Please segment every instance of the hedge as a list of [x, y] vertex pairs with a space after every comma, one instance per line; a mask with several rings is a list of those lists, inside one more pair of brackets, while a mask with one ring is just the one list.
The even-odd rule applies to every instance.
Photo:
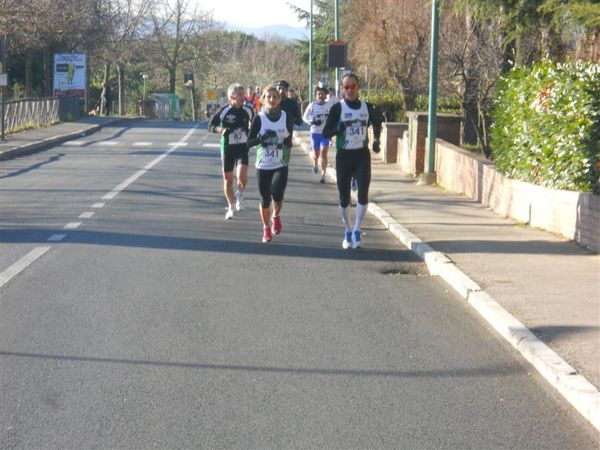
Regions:
[[553, 188], [585, 192], [598, 191], [600, 144], [600, 64], [579, 62], [561, 63], [543, 60], [530, 67], [518, 67], [499, 80], [492, 112], [492, 123], [490, 135], [490, 145], [497, 168], [508, 177]]
[[[397, 90], [387, 90], [385, 91], [371, 92], [367, 94], [361, 94], [361, 97], [378, 107], [388, 122], [400, 122], [404, 120], [405, 112], [403, 109], [403, 101], [402, 94]], [[439, 113], [446, 113], [461, 114], [461, 99], [456, 96], [451, 98], [438, 98], [437, 107]], [[417, 96], [415, 111], [428, 111], [428, 96]]]

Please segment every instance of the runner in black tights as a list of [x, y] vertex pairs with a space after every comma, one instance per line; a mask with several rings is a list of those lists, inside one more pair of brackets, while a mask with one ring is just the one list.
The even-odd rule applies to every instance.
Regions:
[[[344, 91], [344, 99], [331, 107], [323, 132], [323, 137], [330, 138], [336, 135], [336, 161], [337, 183], [339, 194], [339, 208], [345, 227], [344, 239], [342, 243], [343, 248], [359, 248], [361, 244], [361, 225], [368, 206], [368, 195], [371, 176], [371, 160], [369, 148], [368, 127], [373, 126], [373, 137], [372, 150], [377, 154], [380, 150], [380, 139], [382, 120], [380, 114], [371, 104], [359, 99], [359, 80], [355, 74], [346, 74], [342, 80], [342, 87]], [[350, 204], [352, 176], [356, 179], [358, 186], [358, 201], [356, 207], [355, 222], [353, 228], [349, 218], [348, 209]]]
[[[259, 190], [261, 200], [259, 210], [263, 228], [262, 242], [271, 242], [273, 234], [278, 235], [282, 229], [280, 214], [283, 204], [283, 200], [288, 178], [288, 167], [292, 142], [293, 118], [282, 111], [280, 104], [281, 96], [277, 89], [273, 86], [267, 86], [263, 91], [262, 99], [263, 109], [252, 121], [248, 143], [250, 147], [257, 146], [256, 167]], [[271, 216], [271, 203], [273, 211]]]

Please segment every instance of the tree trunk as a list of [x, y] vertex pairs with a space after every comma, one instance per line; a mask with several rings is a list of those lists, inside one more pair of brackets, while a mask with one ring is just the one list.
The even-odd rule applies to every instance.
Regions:
[[25, 57], [25, 91], [26, 97], [33, 97], [32, 80], [32, 76], [33, 68], [32, 70], [33, 62], [33, 55], [31, 54], [31, 50], [27, 50]]
[[104, 86], [106, 86], [109, 84], [110, 68], [110, 63], [105, 63], [104, 70], [103, 80], [103, 88], [102, 93], [103, 93], [100, 98], [100, 104], [99, 102], [100, 112], [103, 113], [107, 110], [108, 112], [111, 105], [107, 105], [107, 101], [108, 99], [103, 95], [105, 91]]
[[169, 69], [169, 88], [171, 93], [175, 93], [176, 91], [176, 68], [177, 67], [173, 66]]
[[481, 42], [481, 34], [480, 25], [473, 20], [467, 12], [465, 20], [466, 22], [467, 34], [472, 37], [469, 40], [464, 62], [464, 87], [463, 100], [462, 104], [464, 117], [463, 132], [463, 142], [472, 145], [481, 145], [480, 136], [479, 110], [478, 101], [479, 94], [478, 57], [478, 52]]

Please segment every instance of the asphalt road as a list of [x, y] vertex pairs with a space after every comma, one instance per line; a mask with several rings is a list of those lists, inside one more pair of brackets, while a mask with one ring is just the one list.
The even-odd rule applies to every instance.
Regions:
[[245, 210], [226, 222], [217, 137], [185, 123], [143, 121], [110, 126], [97, 133], [35, 154], [0, 162], [0, 448], [299, 448], [598, 449], [598, 435], [530, 366], [436, 278], [373, 219], [366, 217], [362, 250], [342, 250], [343, 233], [334, 185], [320, 185], [310, 172], [307, 157], [295, 148], [282, 218], [283, 232], [269, 244], [262, 244], [255, 173], [251, 168]]

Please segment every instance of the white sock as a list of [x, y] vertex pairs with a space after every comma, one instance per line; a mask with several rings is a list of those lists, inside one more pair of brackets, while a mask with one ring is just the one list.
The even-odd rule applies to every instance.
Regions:
[[368, 207], [368, 205], [363, 205], [359, 203], [357, 203], [356, 209], [356, 213], [354, 231], [359, 231], [361, 228], [362, 223], [363, 219], [366, 214]]
[[340, 206], [339, 205], [339, 210], [344, 224], [347, 232], [351, 231], [350, 222], [348, 214], [348, 207], [344, 208]]

